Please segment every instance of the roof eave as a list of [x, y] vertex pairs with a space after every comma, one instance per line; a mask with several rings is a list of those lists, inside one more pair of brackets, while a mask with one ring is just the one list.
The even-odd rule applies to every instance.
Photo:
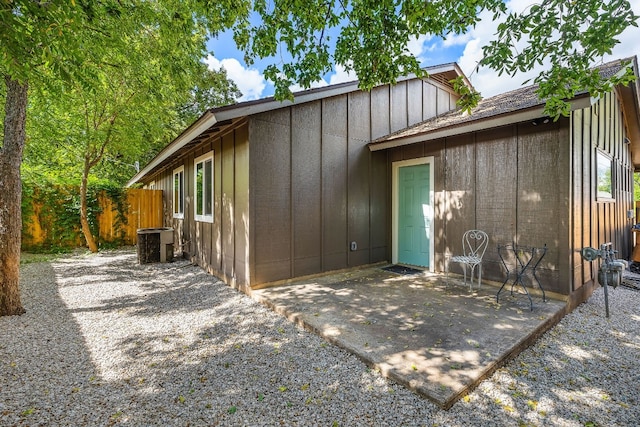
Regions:
[[[269, 111], [280, 108], [345, 94], [358, 90], [359, 81], [353, 81], [326, 87], [299, 92], [294, 95], [294, 101], [280, 101], [273, 98], [269, 98], [221, 107], [208, 110], [195, 122], [169, 144], [126, 184], [129, 187], [140, 181], [147, 175], [183, 147], [198, 137], [216, 123]], [[425, 68], [429, 74], [435, 74], [453, 71], [462, 76], [468, 84], [472, 87], [456, 62]], [[413, 74], [398, 79], [398, 82], [409, 80], [417, 77]]]
[[[211, 110], [220, 121], [256, 114], [273, 110], [279, 108], [300, 104], [353, 92], [359, 89], [359, 82], [358, 80], [294, 93], [294, 101], [279, 101], [272, 97], [268, 98], [220, 107]], [[460, 68], [456, 63], [449, 63], [431, 67], [425, 69], [430, 75], [453, 71], [457, 74], [462, 76], [469, 87], [473, 87]], [[416, 78], [416, 74], [409, 74], [398, 79], [397, 82], [402, 82]]]
[[621, 97], [623, 111], [625, 115], [628, 133], [627, 137], [629, 138], [632, 161], [635, 171], [640, 171], [640, 83], [639, 79], [637, 57], [633, 56], [632, 66], [637, 78], [627, 86], [620, 86], [617, 88]]
[[210, 111], [206, 111], [204, 114], [169, 144], [141, 170], [130, 180], [127, 182], [126, 186], [129, 187], [140, 181], [146, 175], [161, 164], [177, 151], [192, 141], [220, 120]]
[[[371, 143], [369, 147], [371, 151], [377, 151], [422, 142], [427, 142], [442, 138], [509, 125], [515, 123], [534, 120], [544, 115], [544, 104], [538, 105], [525, 109], [470, 121], [464, 123], [436, 129], [413, 135]], [[589, 96], [583, 96], [574, 99], [570, 102], [572, 110], [587, 108], [590, 104], [590, 100]]]

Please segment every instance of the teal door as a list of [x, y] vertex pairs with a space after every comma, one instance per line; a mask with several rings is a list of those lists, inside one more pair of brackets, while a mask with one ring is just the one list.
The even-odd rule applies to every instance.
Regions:
[[398, 262], [418, 266], [429, 267], [431, 223], [430, 188], [430, 164], [421, 164], [410, 166], [400, 167], [398, 173]]

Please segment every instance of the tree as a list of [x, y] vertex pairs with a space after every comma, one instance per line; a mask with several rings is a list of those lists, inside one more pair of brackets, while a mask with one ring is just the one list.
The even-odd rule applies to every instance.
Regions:
[[[400, 75], [411, 73], [421, 76], [424, 72], [406, 47], [410, 39], [425, 34], [440, 36], [463, 33], [477, 23], [480, 12], [489, 11], [497, 18], [504, 15], [506, 10], [502, 0], [314, 0], [301, 1], [281, 0], [219, 0], [159, 0], [152, 2], [121, 0], [42, 2], [35, 0], [4, 0], [0, 5], [0, 70], [6, 77], [4, 140], [0, 155], [0, 169], [4, 174], [0, 191], [0, 217], [0, 315], [21, 313], [20, 301], [8, 296], [18, 292], [16, 259], [19, 255], [19, 225], [14, 222], [13, 207], [20, 205], [19, 166], [24, 144], [24, 113], [27, 101], [27, 88], [41, 81], [73, 81], [91, 88], [96, 84], [105, 50], [123, 53], [112, 57], [116, 61], [127, 55], [129, 41], [139, 32], [150, 32], [159, 40], [155, 61], [147, 66], [167, 67], [177, 80], [185, 75], [182, 67], [203, 56], [206, 34], [233, 27], [236, 43], [246, 52], [246, 59], [271, 57], [275, 63], [266, 70], [266, 76], [275, 82], [277, 98], [291, 97], [288, 88], [294, 81], [307, 88], [338, 64], [357, 73], [361, 87], [367, 89], [379, 83], [394, 83]], [[617, 43], [616, 36], [627, 26], [636, 25], [637, 17], [626, 0], [542, 0], [539, 6], [531, 6], [522, 15], [511, 14], [500, 27], [497, 40], [486, 48], [484, 63], [500, 72], [510, 73], [530, 68], [531, 64], [550, 61], [552, 72], [540, 76], [540, 95], [546, 96], [548, 113], [555, 115], [567, 112], [561, 103], [580, 89], [596, 95], [615, 84], [627, 82], [631, 75], [601, 77], [588, 69]], [[464, 91], [460, 105], [466, 109], [472, 107], [479, 97], [471, 91]], [[101, 46], [97, 59], [85, 45], [89, 42], [93, 46]], [[332, 30], [338, 33], [335, 43], [329, 36]]]
[[[276, 97], [290, 97], [289, 87], [294, 81], [307, 88], [331, 70], [333, 63], [342, 64], [347, 71], [355, 71], [362, 88], [368, 89], [380, 83], [394, 83], [398, 77], [412, 73], [423, 77], [425, 73], [406, 47], [411, 39], [426, 34], [441, 36], [464, 33], [477, 24], [480, 14], [485, 11], [492, 12], [495, 20], [505, 16], [506, 10], [503, 0], [342, 0], [315, 0], [300, 2], [285, 0], [275, 0], [268, 2], [256, 2], [255, 8], [262, 22], [252, 27], [247, 21], [235, 29], [235, 40], [245, 51], [248, 64], [255, 57], [273, 57], [275, 62], [266, 69], [265, 75], [276, 83]], [[488, 66], [500, 73], [514, 74], [519, 71], [527, 71], [537, 64], [548, 64], [549, 71], [544, 72], [534, 81], [540, 85], [539, 96], [546, 101], [547, 114], [556, 117], [569, 111], [567, 102], [576, 92], [585, 90], [596, 96], [609, 91], [613, 85], [626, 83], [633, 78], [630, 69], [624, 76], [601, 76], [591, 68], [619, 42], [616, 38], [626, 27], [637, 26], [638, 16], [634, 14], [627, 0], [543, 0], [534, 3], [521, 14], [510, 14], [500, 26], [496, 39], [484, 48], [484, 58], [480, 65]], [[465, 89], [459, 78], [453, 85], [464, 90], [458, 106], [468, 110], [477, 103], [479, 95]], [[330, 28], [340, 32], [335, 40], [330, 40]], [[282, 50], [291, 54], [290, 61], [282, 60]]]
[[[206, 55], [206, 42], [208, 35], [230, 26], [237, 20], [239, 14], [247, 14], [249, 4], [225, 1], [220, 2], [163, 0], [154, 2], [105, 0], [99, 1], [42, 2], [34, 0], [0, 1], [0, 73], [4, 78], [4, 114], [2, 131], [3, 137], [0, 153], [0, 266], [0, 316], [24, 313], [19, 297], [20, 221], [21, 189], [20, 168], [25, 142], [25, 126], [29, 88], [49, 93], [51, 97], [64, 96], [80, 87], [97, 92], [105, 85], [104, 77], [106, 68], [124, 68], [121, 61], [135, 58], [128, 56], [135, 51], [141, 35], [146, 35], [151, 45], [148, 61], [137, 65], [149, 69], [145, 76], [153, 76], [153, 70], [161, 70], [177, 82], [188, 84], [195, 70], [202, 70], [201, 60]], [[93, 145], [93, 156], [87, 156], [87, 165], [91, 168], [97, 156], [104, 152], [99, 145]], [[151, 92], [163, 89], [159, 80], [157, 85], [150, 85]], [[112, 114], [105, 123], [117, 122]]]
[[485, 57], [481, 63], [497, 71], [514, 75], [519, 71], [523, 72], [533, 68], [536, 64], [546, 64], [546, 69], [533, 80], [539, 87], [537, 93], [540, 98], [546, 100], [546, 113], [553, 117], [570, 114], [570, 105], [566, 100], [573, 98], [577, 92], [586, 90], [595, 98], [611, 91], [615, 85], [627, 84], [635, 78], [629, 66], [623, 75], [601, 76], [594, 66], [595, 62], [606, 54], [611, 54], [615, 45], [619, 43], [616, 37], [629, 26], [637, 26], [638, 16], [633, 13], [629, 2], [622, 0], [584, 0], [568, 2], [564, 0], [544, 0], [538, 4], [532, 4], [524, 13], [510, 15], [504, 24], [499, 26], [496, 40], [484, 48]]
[[60, 71], [64, 68], [61, 62], [54, 65], [50, 63], [54, 51], [62, 45], [72, 46], [77, 45], [70, 33], [77, 27], [73, 17], [76, 9], [67, 4], [46, 7], [37, 2], [25, 1], [20, 3], [3, 1], [0, 5], [0, 72], [3, 76], [4, 90], [4, 113], [2, 131], [2, 144], [0, 148], [0, 236], [0, 315], [23, 314], [18, 285], [19, 279], [21, 217], [21, 185], [20, 168], [25, 140], [25, 128], [28, 93], [30, 80], [40, 78], [40, 65], [46, 63], [48, 68]]
[[[202, 75], [195, 77], [193, 87], [187, 91], [185, 86], [181, 97], [177, 97], [170, 103], [154, 96], [147, 96], [148, 90], [144, 87], [139, 88], [146, 96], [135, 96], [130, 103], [117, 103], [119, 98], [106, 87], [86, 93], [80, 85], [55, 96], [46, 90], [31, 92], [27, 114], [26, 130], [28, 137], [22, 165], [22, 175], [26, 185], [58, 185], [79, 187], [82, 180], [85, 156], [100, 139], [97, 131], [103, 134], [107, 123], [98, 119], [99, 115], [120, 110], [114, 123], [117, 128], [112, 134], [111, 143], [106, 146], [103, 158], [92, 170], [89, 181], [90, 185], [102, 187], [121, 187], [130, 179], [137, 166], [146, 164], [168, 141], [196, 119], [209, 107], [232, 104], [241, 94], [227, 76], [225, 71], [211, 71], [202, 64]], [[163, 84], [163, 91], [168, 91], [171, 79], [167, 78]], [[129, 81], [125, 86], [131, 91], [134, 82]], [[112, 75], [108, 78], [114, 82], [118, 76]], [[96, 117], [95, 122], [86, 119]], [[169, 92], [175, 92], [173, 86]], [[140, 71], [132, 70], [139, 75]]]
[[[25, 313], [21, 304], [18, 285], [19, 277], [20, 252], [21, 214], [20, 198], [0, 196], [0, 315], [12, 315]], [[4, 142], [0, 150], [0, 194], [13, 194], [17, 191], [21, 191], [20, 166], [25, 137], [26, 100], [28, 87], [26, 83], [21, 83], [6, 76], [4, 80], [7, 90], [4, 123]]]
[[[120, 172], [126, 166], [140, 160], [141, 153], [154, 153], [168, 142], [167, 138], [175, 135], [201, 113], [203, 98], [210, 107], [232, 103], [239, 94], [234, 83], [228, 80], [224, 71], [210, 71], [203, 63], [197, 74], [184, 81], [177, 82], [161, 70], [153, 70], [152, 75], [148, 75], [149, 71], [137, 65], [148, 62], [139, 57], [131, 62], [132, 54], [127, 60], [119, 61], [119, 67], [107, 67], [100, 72], [100, 84], [88, 90], [77, 84], [57, 97], [35, 93], [32, 97], [32, 114], [28, 122], [31, 130], [25, 160], [32, 167], [52, 169], [49, 173], [57, 176], [59, 181], [75, 184], [80, 183], [80, 224], [88, 246], [93, 253], [99, 249], [89, 223], [87, 198], [90, 175], [102, 162], [117, 162]], [[131, 175], [133, 169], [129, 166], [111, 182], [116, 185], [123, 185]], [[200, 82], [190, 86], [187, 82]], [[42, 153], [47, 153], [46, 159], [42, 158]]]

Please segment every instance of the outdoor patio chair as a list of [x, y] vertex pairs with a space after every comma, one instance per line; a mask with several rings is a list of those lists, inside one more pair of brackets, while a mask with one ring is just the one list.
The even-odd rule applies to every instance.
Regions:
[[[467, 284], [467, 273], [466, 275], [467, 266], [471, 268], [470, 281], [470, 290], [473, 290], [473, 274], [477, 266], [478, 268], [478, 289], [481, 285], [482, 267], [482, 259], [488, 245], [488, 236], [484, 231], [478, 230], [469, 230], [464, 233], [462, 238], [463, 254], [452, 256], [449, 261], [449, 265], [452, 263], [458, 263], [462, 265], [464, 273], [464, 283]], [[448, 282], [448, 276], [449, 268], [447, 268], [447, 284]]]

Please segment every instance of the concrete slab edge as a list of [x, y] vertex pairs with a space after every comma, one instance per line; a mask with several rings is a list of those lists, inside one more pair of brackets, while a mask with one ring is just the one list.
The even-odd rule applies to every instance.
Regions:
[[478, 379], [445, 402], [441, 406], [446, 410], [450, 409], [457, 401], [470, 393], [484, 380], [492, 375], [498, 370], [516, 357], [527, 348], [531, 346], [534, 342], [560, 322], [565, 315], [569, 312], [567, 304], [561, 309], [543, 322], [534, 330], [517, 343], [500, 358], [490, 365], [478, 378]]
[[321, 330], [306, 321], [301, 313], [291, 311], [285, 307], [275, 304], [267, 298], [251, 293], [250, 297], [273, 311], [283, 316], [293, 323], [321, 337], [328, 342], [353, 354], [369, 367], [379, 370], [384, 377], [392, 380], [422, 397], [427, 399], [445, 410], [449, 409], [459, 400], [471, 392], [485, 379], [489, 377], [497, 370], [503, 366], [527, 348], [541, 336], [556, 325], [569, 311], [567, 305], [542, 323], [533, 331], [517, 343], [498, 360], [493, 363], [480, 375], [478, 379], [447, 399], [443, 400], [435, 398], [422, 387], [414, 385], [402, 375], [386, 364], [374, 361], [351, 346], [343, 340], [326, 334]]

